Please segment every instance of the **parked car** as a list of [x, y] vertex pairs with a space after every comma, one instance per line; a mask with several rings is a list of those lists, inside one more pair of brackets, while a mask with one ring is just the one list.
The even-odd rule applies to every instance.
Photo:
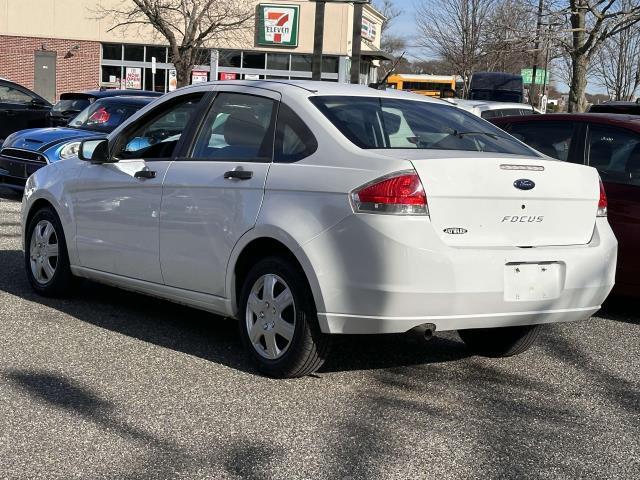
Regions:
[[138, 90], [96, 90], [84, 92], [74, 92], [64, 93], [60, 95], [60, 99], [53, 107], [49, 115], [48, 122], [48, 126], [54, 127], [59, 126], [64, 126], [79, 113], [95, 101], [104, 98], [119, 96], [127, 96], [160, 97], [162, 93], [152, 91]]
[[87, 107], [70, 122], [67, 127], [34, 129], [25, 130], [14, 133], [7, 138], [0, 149], [0, 184], [19, 190], [23, 189], [27, 178], [37, 170], [49, 163], [64, 159], [68, 159], [76, 156], [81, 139], [87, 137], [103, 136], [112, 131], [125, 120], [153, 100], [155, 98], [135, 97], [110, 97], [99, 100]]
[[536, 114], [537, 112], [531, 105], [522, 103], [498, 102], [450, 98], [444, 100], [475, 115], [485, 119], [507, 116]]
[[104, 139], [83, 139], [78, 158], [50, 164], [28, 178], [22, 207], [26, 273], [34, 290], [47, 296], [70, 292], [74, 275], [157, 296], [239, 320], [242, 341], [259, 370], [275, 377], [301, 376], [317, 370], [327, 357], [332, 334], [365, 334], [456, 329], [472, 351], [495, 356], [515, 355], [529, 348], [544, 323], [586, 319], [597, 310], [613, 286], [617, 243], [606, 219], [606, 202], [595, 168], [550, 160], [474, 115], [437, 100], [412, 94], [325, 82], [265, 81], [234, 81], [195, 85], [176, 90], [144, 108]]
[[635, 102], [615, 101], [609, 101], [599, 104], [595, 104], [590, 106], [588, 110], [589, 113], [611, 113], [633, 115], [640, 115], [640, 104]]
[[491, 119], [494, 123], [525, 143], [548, 156], [568, 162], [593, 166], [598, 170], [604, 183], [609, 205], [609, 220], [619, 242], [618, 272], [615, 292], [620, 294], [640, 296], [640, 256], [637, 249], [640, 244], [640, 116], [588, 113], [584, 114], [555, 114]]
[[45, 99], [34, 92], [16, 83], [4, 79], [0, 79], [0, 146], [4, 139], [12, 133], [23, 129], [43, 127], [47, 126], [47, 117], [52, 105]]

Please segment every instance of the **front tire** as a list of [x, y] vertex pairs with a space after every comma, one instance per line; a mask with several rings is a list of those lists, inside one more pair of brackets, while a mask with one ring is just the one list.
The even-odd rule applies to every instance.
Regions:
[[321, 333], [317, 320], [317, 314], [311, 293], [303, 274], [288, 260], [277, 257], [271, 257], [260, 261], [251, 269], [245, 279], [241, 294], [238, 314], [242, 341], [257, 369], [262, 373], [275, 378], [289, 378], [305, 376], [317, 371], [325, 361], [330, 347], [330, 340], [328, 335]]
[[58, 296], [68, 293], [71, 289], [73, 278], [71, 271], [66, 245], [66, 241], [61, 223], [55, 211], [49, 207], [44, 207], [37, 211], [30, 220], [26, 231], [25, 246], [25, 267], [28, 280], [34, 290], [44, 296]]
[[458, 334], [467, 346], [473, 353], [490, 357], [507, 357], [517, 355], [526, 351], [533, 345], [541, 330], [542, 325], [528, 325], [524, 326], [519, 326], [495, 328], [458, 330]]

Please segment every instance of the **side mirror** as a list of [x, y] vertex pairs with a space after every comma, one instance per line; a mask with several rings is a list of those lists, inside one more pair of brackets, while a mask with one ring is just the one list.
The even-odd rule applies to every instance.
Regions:
[[33, 98], [30, 103], [34, 107], [43, 108], [48, 106], [47, 102], [44, 101], [38, 98]]
[[89, 139], [81, 141], [78, 153], [78, 158], [85, 161], [98, 164], [103, 163], [107, 163], [111, 161], [109, 153], [108, 142], [106, 139]]

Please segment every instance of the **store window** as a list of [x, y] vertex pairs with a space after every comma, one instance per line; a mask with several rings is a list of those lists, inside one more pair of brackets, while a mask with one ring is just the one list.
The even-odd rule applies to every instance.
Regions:
[[167, 47], [147, 46], [146, 49], [146, 61], [151, 62], [153, 57], [155, 57], [157, 63], [167, 63]]
[[102, 44], [102, 58], [105, 60], [122, 60], [122, 44]]
[[324, 56], [322, 58], [322, 73], [338, 73], [338, 57]]
[[122, 74], [122, 70], [120, 66], [107, 66], [103, 65], [101, 68], [101, 81], [104, 83], [109, 83], [113, 84], [121, 82]]
[[144, 62], [144, 46], [138, 45], [124, 45], [124, 61], [137, 61]]
[[265, 54], [261, 52], [244, 52], [243, 57], [243, 68], [261, 69], [265, 69]]
[[291, 56], [291, 70], [296, 71], [311, 71], [312, 65], [312, 55], [295, 55], [295, 54]]
[[273, 53], [267, 53], [267, 69], [274, 70], [289, 70], [290, 56], [289, 54]]
[[233, 50], [219, 50], [219, 56], [218, 65], [222, 67], [228, 67], [241, 68], [241, 52]]
[[166, 74], [167, 71], [164, 69], [156, 69], [155, 78], [152, 72], [152, 68], [146, 68], [145, 71], [144, 89], [150, 91], [161, 92], [165, 92]]
[[197, 65], [209, 65], [211, 61], [210, 53], [210, 49], [196, 49], [194, 52], [194, 64]]

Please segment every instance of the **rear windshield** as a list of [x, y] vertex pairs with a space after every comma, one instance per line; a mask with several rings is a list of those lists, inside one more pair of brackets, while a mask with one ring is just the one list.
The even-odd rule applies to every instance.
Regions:
[[428, 102], [378, 97], [317, 96], [310, 99], [314, 105], [352, 142], [362, 149], [421, 149], [474, 151], [526, 155], [536, 155], [534, 151], [501, 130], [476, 116], [455, 107]]
[[55, 112], [67, 113], [78, 112], [82, 111], [85, 108], [90, 105], [90, 101], [84, 97], [80, 99], [66, 99], [61, 100], [55, 104], [52, 110]]
[[136, 106], [132, 105], [112, 104], [98, 101], [87, 107], [68, 123], [68, 127], [101, 132], [109, 133], [140, 109], [143, 105]]

